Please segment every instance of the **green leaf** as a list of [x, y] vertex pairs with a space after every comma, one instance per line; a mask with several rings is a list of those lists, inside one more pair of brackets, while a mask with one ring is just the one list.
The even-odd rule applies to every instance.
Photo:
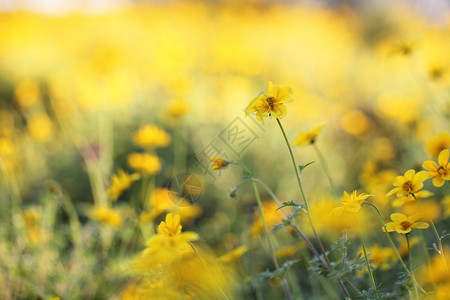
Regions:
[[298, 166], [299, 168], [300, 173], [308, 166], [315, 162], [316, 161], [312, 161], [306, 164], [303, 164]]
[[299, 207], [300, 205], [296, 203], [292, 200], [287, 202], [283, 202], [283, 204], [279, 207], [276, 209], [278, 210], [284, 207], [290, 206]]

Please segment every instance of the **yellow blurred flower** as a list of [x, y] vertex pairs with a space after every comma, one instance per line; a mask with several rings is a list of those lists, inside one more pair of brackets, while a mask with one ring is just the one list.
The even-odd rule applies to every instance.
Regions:
[[410, 195], [415, 194], [420, 191], [423, 187], [423, 182], [429, 178], [428, 172], [422, 171], [416, 174], [414, 170], [409, 170], [405, 172], [404, 176], [397, 176], [393, 184], [395, 187], [388, 192], [386, 196], [389, 197], [395, 195], [400, 198], [407, 197]]
[[34, 115], [30, 118], [28, 125], [28, 129], [32, 137], [38, 141], [39, 142], [46, 142], [52, 139], [54, 135], [54, 128], [52, 123], [50, 119], [44, 114], [39, 113]]
[[145, 223], [151, 221], [164, 212], [170, 212], [179, 214], [181, 218], [181, 222], [188, 222], [193, 219], [197, 217], [202, 214], [202, 207], [196, 204], [191, 204], [183, 198], [173, 191], [165, 188], [156, 188], [151, 194], [149, 200], [149, 205], [148, 210], [141, 213], [140, 218], [140, 222]]
[[185, 101], [181, 100], [173, 100], [166, 109], [165, 112], [166, 115], [171, 121], [176, 122], [183, 116], [188, 113], [189, 107], [187, 103]]
[[368, 117], [362, 111], [358, 110], [350, 110], [345, 112], [341, 119], [341, 125], [344, 130], [349, 133], [353, 135], [359, 135], [365, 132], [369, 127], [370, 123]]
[[225, 254], [218, 258], [218, 260], [224, 263], [229, 263], [238, 260], [242, 255], [248, 251], [248, 247], [244, 245], [242, 246], [240, 246]]
[[279, 258], [283, 258], [288, 257], [293, 255], [300, 250], [306, 247], [306, 244], [304, 243], [297, 243], [293, 245], [286, 246], [280, 249], [276, 252], [276, 257]]
[[134, 142], [138, 145], [142, 147], [150, 148], [157, 147], [162, 147], [166, 146], [170, 143], [171, 139], [170, 135], [162, 129], [154, 125], [145, 125], [138, 130], [134, 137]]
[[[366, 249], [368, 256], [371, 261], [370, 265], [374, 267], [380, 267], [381, 270], [388, 270], [391, 266], [396, 260], [397, 258], [394, 251], [389, 247], [382, 247], [376, 244]], [[358, 252], [363, 253], [363, 252], [361, 248]], [[364, 269], [362, 270], [366, 270], [368, 269]]]
[[441, 206], [435, 201], [431, 200], [426, 200], [428, 201], [422, 202], [420, 206], [414, 201], [415, 202], [407, 202], [402, 206], [401, 211], [403, 213], [407, 215], [421, 214], [422, 215], [432, 219], [434, 222], [438, 221], [442, 210]]
[[[281, 224], [284, 217], [284, 215], [277, 205], [274, 201], [263, 201], [262, 204], [262, 209], [265, 220], [268, 230], [272, 230], [275, 225]], [[259, 210], [255, 210], [255, 218], [250, 228], [250, 232], [252, 236], [259, 235], [263, 230], [263, 224], [260, 215]]]
[[442, 202], [443, 206], [444, 204], [445, 210], [444, 214], [447, 219], [450, 215], [450, 196], [446, 196], [443, 200]]
[[345, 190], [344, 193], [344, 198], [341, 202], [342, 206], [334, 209], [333, 212], [335, 215], [340, 216], [344, 210], [345, 210], [351, 213], [358, 213], [363, 203], [367, 198], [373, 196], [365, 193], [362, 193], [358, 195], [356, 190], [355, 189], [351, 195], [349, 195]]
[[301, 132], [294, 141], [292, 145], [297, 146], [305, 147], [311, 144], [315, 143], [315, 142], [323, 127], [323, 125], [320, 125], [316, 127], [309, 131]]
[[14, 90], [14, 94], [17, 101], [21, 106], [26, 107], [30, 107], [34, 105], [39, 101], [40, 97], [40, 91], [39, 86], [37, 82], [32, 80], [24, 80], [20, 82], [19, 83]]
[[128, 162], [129, 166], [136, 170], [141, 172], [150, 174], [154, 174], [160, 171], [161, 167], [161, 163], [158, 157], [154, 155], [147, 153], [133, 153], [128, 156]]
[[432, 160], [428, 160], [423, 163], [423, 168], [428, 171], [429, 176], [433, 178], [433, 185], [436, 187], [440, 187], [444, 184], [446, 180], [450, 180], [450, 172], [449, 153], [449, 149], [445, 149], [440, 152], [438, 159], [438, 164]]
[[223, 168], [228, 165], [229, 162], [220, 157], [213, 157], [209, 160], [213, 163], [211, 167], [211, 170], [218, 170]]
[[434, 137], [427, 141], [426, 146], [426, 148], [431, 157], [436, 157], [440, 154], [442, 150], [450, 148], [450, 134], [446, 132], [441, 132], [443, 133], [436, 134]]
[[415, 198], [410, 194], [406, 196], [402, 196], [401, 198], [397, 198], [393, 201], [392, 202], [392, 206], [397, 208], [405, 204], [406, 203], [412, 202], [416, 202], [416, 197], [418, 201], [422, 200], [420, 199], [427, 198], [433, 195], [433, 193], [429, 191], [425, 190], [421, 190], [416, 193], [414, 193]]
[[[407, 255], [409, 250], [407, 241], [406, 241], [403, 237], [399, 239], [400, 246], [399, 244], [398, 250], [399, 254], [403, 257]], [[418, 237], [411, 237], [409, 238], [410, 248], [411, 248], [415, 245], [419, 244], [420, 240]], [[397, 259], [396, 256], [395, 259]]]
[[382, 226], [383, 231], [391, 232], [396, 231], [397, 233], [404, 234], [411, 232], [411, 230], [416, 228], [419, 229], [425, 229], [429, 227], [429, 224], [424, 222], [415, 222], [422, 216], [417, 214], [407, 217], [406, 215], [399, 213], [393, 213], [390, 217], [393, 222], [386, 223], [386, 230]]
[[421, 282], [426, 283], [432, 283], [437, 284], [447, 282], [449, 282], [450, 278], [450, 272], [447, 266], [443, 263], [443, 259], [450, 262], [450, 254], [449, 256], [450, 249], [446, 248], [448, 249], [444, 249], [444, 258], [439, 254], [434, 255], [431, 259], [429, 263], [422, 268], [418, 273], [418, 278]]
[[30, 207], [23, 211], [23, 221], [24, 221], [27, 232], [27, 236], [29, 240], [32, 244], [39, 244], [43, 239], [43, 231], [40, 224], [41, 219], [42, 215], [40, 210], [36, 207]]
[[119, 170], [118, 170], [117, 174], [112, 175], [111, 185], [107, 192], [107, 193], [113, 200], [117, 200], [118, 197], [131, 187], [131, 186], [134, 182], [140, 178], [139, 174], [131, 174], [131, 175], [126, 173], [121, 169]]
[[255, 98], [251, 101], [247, 107], [245, 112], [246, 116], [252, 113], [256, 112], [256, 116], [257, 120], [261, 121], [268, 115], [280, 119], [286, 116], [287, 112], [286, 106], [282, 103], [288, 103], [293, 101], [292, 94], [293, 93], [291, 88], [286, 86], [281, 86], [275, 85], [269, 80], [268, 86], [268, 90], [267, 94], [262, 95]]
[[120, 214], [116, 211], [107, 207], [103, 206], [94, 206], [89, 212], [89, 217], [99, 222], [103, 223], [112, 227], [118, 227], [122, 225], [122, 219]]

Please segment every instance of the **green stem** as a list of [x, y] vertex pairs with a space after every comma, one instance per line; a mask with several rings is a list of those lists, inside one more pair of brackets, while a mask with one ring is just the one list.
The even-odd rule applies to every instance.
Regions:
[[[263, 212], [263, 208], [259, 193], [256, 184], [252, 180], [252, 184], [257, 202], [260, 214], [261, 220], [263, 224], [264, 233], [271, 252], [273, 261], [278, 272], [280, 272], [280, 266], [277, 258], [276, 257], [274, 249], [269, 234], [266, 222], [264, 216]], [[287, 299], [292, 299], [292, 294], [287, 283], [283, 277], [282, 282], [283, 288]]]
[[[445, 258], [443, 250], [442, 241], [441, 237], [440, 237], [433, 221], [430, 216], [426, 213], [427, 216], [430, 222], [435, 235], [438, 241], [439, 249], [438, 253], [441, 255], [443, 262], [447, 269], [448, 271], [448, 266]], [[426, 211], [414, 193], [411, 193], [411, 194], [419, 205], [422, 210], [422, 211], [426, 212]]]
[[326, 254], [326, 252], [321, 241], [318, 236], [313, 223], [310, 215], [308, 202], [304, 192], [297, 164], [294, 157], [289, 141], [286, 135], [283, 127], [279, 119], [276, 119], [279, 126], [281, 130], [287, 146], [290, 154], [291, 158], [295, 171], [298, 185], [302, 196], [307, 214], [308, 219], [317, 243], [328, 265], [331, 265]]
[[359, 220], [358, 222], [358, 226], [357, 224], [359, 235], [360, 240], [364, 255], [366, 264], [369, 274], [372, 285], [373, 288], [376, 295], [377, 295], [377, 299], [379, 299], [377, 290], [373, 275], [370, 265], [367, 255], [364, 241], [361, 230], [359, 224]]
[[331, 177], [329, 169], [325, 159], [316, 143], [314, 142], [312, 145], [319, 159], [323, 169], [327, 177], [331, 187], [334, 193], [337, 200], [339, 199], [339, 196], [336, 188]]
[[[409, 234], [406, 234], [405, 236], [406, 238], [408, 249], [409, 262], [410, 272], [413, 273], [412, 255], [411, 250], [409, 238]], [[414, 293], [415, 299], [419, 299], [419, 296], [417, 286], [416, 284], [413, 284], [414, 288]]]

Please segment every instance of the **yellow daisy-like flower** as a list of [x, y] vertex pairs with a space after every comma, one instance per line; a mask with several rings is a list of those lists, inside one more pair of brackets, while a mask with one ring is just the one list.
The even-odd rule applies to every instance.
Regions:
[[134, 137], [134, 142], [138, 145], [142, 147], [150, 148], [157, 147], [162, 147], [166, 146], [170, 143], [171, 139], [170, 135], [165, 131], [157, 126], [151, 125], [146, 125], [141, 127]]
[[416, 174], [414, 170], [409, 170], [405, 172], [404, 176], [397, 176], [393, 184], [396, 187], [392, 189], [385, 195], [388, 197], [395, 195], [400, 198], [405, 196], [407, 197], [410, 195], [415, 194], [420, 191], [423, 187], [423, 182], [430, 177], [427, 172], [423, 171], [419, 172]]
[[423, 168], [427, 170], [429, 176], [433, 178], [433, 185], [436, 187], [440, 187], [444, 184], [446, 180], [450, 180], [450, 170], [449, 155], [449, 151], [450, 150], [446, 149], [441, 151], [438, 157], [438, 164], [432, 160], [428, 160], [423, 163]]
[[386, 223], [386, 230], [383, 226], [383, 231], [391, 232], [395, 231], [401, 234], [408, 234], [411, 230], [415, 228], [420, 229], [425, 229], [429, 227], [429, 224], [424, 222], [415, 222], [421, 217], [418, 214], [407, 217], [406, 215], [399, 213], [393, 213], [390, 217], [393, 222]]
[[446, 132], [442, 132], [434, 136], [434, 137], [427, 141], [426, 146], [427, 150], [431, 157], [437, 157], [442, 150], [450, 148], [450, 134]]
[[209, 159], [213, 163], [211, 167], [211, 170], [217, 170], [221, 169], [225, 167], [229, 164], [229, 162], [220, 157], [213, 157]]
[[301, 132], [298, 136], [294, 141], [292, 145], [297, 146], [305, 147], [315, 142], [323, 127], [323, 125], [320, 125], [309, 131]]
[[112, 175], [111, 185], [107, 192], [108, 196], [109, 196], [114, 200], [115, 200], [128, 189], [130, 188], [134, 181], [138, 180], [140, 178], [139, 174], [131, 174], [131, 175], [126, 173], [121, 169], [119, 170], [118, 170], [117, 174]]
[[268, 90], [267, 94], [262, 95], [255, 98], [251, 101], [247, 107], [245, 112], [246, 116], [252, 113], [256, 112], [256, 117], [258, 121], [262, 121], [267, 115], [280, 119], [286, 116], [287, 112], [286, 105], [285, 107], [284, 103], [288, 103], [293, 101], [293, 98], [291, 96], [293, 92], [291, 88], [286, 86], [281, 86], [275, 85], [269, 80], [268, 86]]
[[89, 213], [90, 217], [95, 220], [110, 226], [113, 227], [118, 227], [122, 225], [122, 219], [120, 214], [116, 211], [104, 206], [97, 206], [93, 208], [92, 208], [90, 212]]
[[355, 189], [351, 195], [349, 195], [345, 190], [344, 193], [344, 199], [340, 202], [344, 205], [334, 209], [333, 212], [334, 213], [338, 215], [343, 214], [344, 210], [349, 212], [351, 213], [355, 213], [359, 212], [360, 208], [366, 198], [373, 196], [365, 193], [362, 193], [358, 195], [356, 190]]
[[158, 157], [154, 155], [147, 153], [133, 153], [128, 156], [128, 162], [129, 166], [136, 170], [141, 172], [150, 174], [154, 174], [160, 171], [161, 167], [161, 163]]
[[169, 248], [172, 250], [183, 250], [189, 248], [189, 242], [192, 241], [198, 240], [199, 238], [198, 234], [194, 232], [181, 232], [182, 226], [180, 223], [180, 215], [174, 215], [170, 213], [166, 215], [165, 221], [162, 221], [158, 227], [158, 234], [154, 236], [149, 240], [148, 244], [148, 248], [151, 249], [159, 248], [160, 249], [165, 248]]

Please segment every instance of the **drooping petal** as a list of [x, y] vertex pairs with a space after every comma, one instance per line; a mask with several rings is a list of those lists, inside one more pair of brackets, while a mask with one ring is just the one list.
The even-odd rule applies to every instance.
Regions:
[[391, 220], [397, 223], [400, 223], [406, 220], [407, 220], [407, 218], [404, 214], [398, 213], [394, 213], [390, 215]]
[[406, 234], [410, 232], [411, 232], [411, 227], [410, 227], [406, 229], [402, 229], [404, 228], [400, 225], [398, 225], [395, 227], [395, 231], [401, 234]]
[[423, 168], [424, 169], [429, 171], [433, 171], [437, 169], [438, 167], [439, 166], [435, 162], [431, 160], [428, 160], [424, 162], [422, 166]]
[[396, 188], [391, 189], [386, 195], [386, 197], [390, 197], [395, 194], [397, 194], [400, 190], [401, 192], [401, 188], [396, 187]]
[[438, 162], [440, 166], [446, 166], [448, 162], [449, 158], [449, 150], [447, 149], [441, 151], [438, 158]]
[[414, 223], [422, 217], [423, 216], [419, 213], [420, 214], [415, 214], [408, 217], [407, 218], [408, 222], [413, 223]]
[[270, 110], [271, 113], [275, 118], [280, 119], [286, 116], [287, 112], [287, 109], [285, 105], [283, 104], [274, 104], [273, 109]]
[[416, 222], [418, 223], [414, 223], [411, 227], [412, 228], [425, 229], [429, 227], [429, 224], [425, 222]]
[[264, 95], [256, 97], [249, 103], [249, 104], [247, 107], [245, 112], [246, 116], [250, 114], [259, 110], [259, 109], [263, 104], [262, 102], [264, 98]]

